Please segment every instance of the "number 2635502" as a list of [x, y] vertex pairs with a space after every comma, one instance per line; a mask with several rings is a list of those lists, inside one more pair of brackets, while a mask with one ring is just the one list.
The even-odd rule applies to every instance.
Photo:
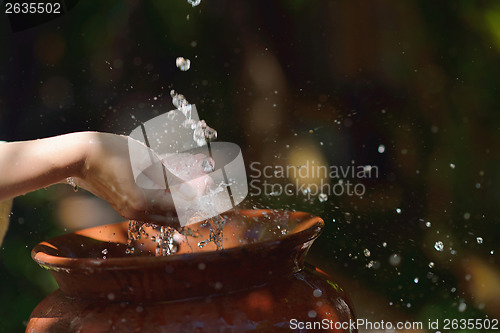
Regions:
[[444, 319], [443, 324], [444, 324], [443, 329], [446, 330], [453, 330], [462, 329], [460, 330], [469, 329], [478, 329], [495, 330], [499, 330], [499, 323], [498, 319]]
[[56, 3], [17, 3], [5, 2], [5, 13], [8, 14], [61, 14], [61, 4], [56, 2]]

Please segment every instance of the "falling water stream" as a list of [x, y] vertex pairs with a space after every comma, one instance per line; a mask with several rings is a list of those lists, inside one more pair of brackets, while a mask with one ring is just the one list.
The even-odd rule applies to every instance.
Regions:
[[[178, 246], [175, 240], [176, 231], [180, 237], [186, 236], [199, 237], [199, 234], [193, 229], [186, 227], [179, 228], [178, 230], [169, 226], [158, 225], [131, 220], [128, 227], [128, 237], [126, 254], [135, 254], [134, 242], [141, 241], [141, 239], [149, 239], [156, 243], [155, 256], [164, 256], [173, 254], [177, 252]], [[167, 158], [162, 159], [162, 163], [170, 170], [175, 169], [176, 175], [183, 179], [191, 179], [193, 174], [203, 177], [208, 181], [209, 175], [215, 168], [215, 164], [211, 157], [200, 154], [195, 155], [187, 154], [177, 154], [174, 162]], [[191, 118], [192, 106], [182, 94], [178, 94], [173, 89], [170, 94], [172, 98], [172, 103], [186, 118], [183, 124], [184, 128], [189, 128], [193, 130], [193, 139], [198, 146], [209, 145], [210, 141], [217, 137], [217, 131], [209, 127], [204, 120], [196, 120]], [[209, 238], [199, 241], [197, 245], [202, 248], [212, 241], [220, 251], [223, 247], [223, 228], [225, 224], [225, 219], [219, 215], [203, 221], [201, 227], [209, 227]], [[209, 202], [211, 197], [210, 195], [221, 191], [226, 184], [221, 183], [214, 187], [207, 187], [203, 195], [208, 194], [206, 205], [213, 205], [213, 202]], [[145, 227], [150, 227], [157, 233], [153, 235], [148, 234]]]
[[[170, 226], [158, 225], [130, 220], [128, 228], [128, 236], [126, 254], [135, 254], [134, 243], [144, 238], [156, 242], [155, 256], [164, 256], [173, 254], [178, 251], [178, 246], [175, 240], [177, 234], [183, 238], [188, 236], [193, 237], [200, 237], [198, 232], [188, 227], [182, 227], [177, 230]], [[192, 106], [183, 95], [173, 90], [170, 93], [173, 105], [187, 118], [182, 125], [193, 130], [193, 139], [199, 147], [207, 145], [210, 153], [210, 141], [217, 138], [217, 131], [209, 127], [204, 120], [198, 120], [192, 119]], [[188, 154], [179, 154], [175, 156], [173, 164], [177, 164], [175, 168], [181, 179], [191, 179], [188, 174], [193, 173], [209, 178], [208, 174], [215, 170], [215, 164], [210, 155], [201, 157]], [[209, 238], [199, 241], [197, 245], [202, 248], [212, 241], [216, 246], [217, 250], [223, 249], [223, 230], [225, 223], [225, 218], [218, 215], [205, 220], [200, 227], [209, 227]], [[214, 193], [221, 191], [226, 184], [221, 183], [211, 188], [207, 187], [203, 195], [207, 194], [206, 206], [215, 204], [210, 201]], [[182, 71], [187, 71], [190, 69], [191, 61], [179, 56], [176, 60], [176, 66]], [[202, 0], [187, 0], [194, 7], [199, 5]], [[161, 161], [168, 169], [172, 161], [167, 158]], [[157, 234], [151, 235], [146, 231], [145, 227], [151, 227]], [[178, 166], [184, 164], [184, 168]]]

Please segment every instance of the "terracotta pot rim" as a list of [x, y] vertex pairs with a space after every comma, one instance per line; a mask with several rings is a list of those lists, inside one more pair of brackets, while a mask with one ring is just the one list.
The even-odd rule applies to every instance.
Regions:
[[[294, 232], [284, 235], [278, 239], [271, 239], [215, 251], [211, 251], [192, 253], [176, 254], [168, 256], [136, 256], [102, 259], [104, 258], [79, 258], [65, 257], [49, 254], [44, 252], [44, 248], [48, 246], [52, 248], [51, 241], [65, 237], [69, 234], [62, 235], [40, 243], [35, 246], [31, 252], [31, 255], [34, 261], [44, 268], [49, 270], [66, 271], [81, 270], [85, 271], [94, 270], [128, 270], [140, 267], [143, 268], [187, 260], [194, 263], [205, 262], [214, 257], [233, 257], [242, 253], [249, 255], [263, 250], [267, 251], [271, 248], [284, 245], [305, 243], [317, 237], [321, 232], [324, 226], [324, 221], [319, 217], [309, 213], [298, 211], [271, 209], [259, 209], [257, 210], [240, 210], [240, 213], [259, 215], [267, 213], [289, 213], [291, 219], [294, 214], [305, 219], [299, 223], [309, 225], [302, 230]], [[120, 222], [109, 225], [113, 225], [128, 222]], [[87, 230], [91, 228], [81, 230]]]

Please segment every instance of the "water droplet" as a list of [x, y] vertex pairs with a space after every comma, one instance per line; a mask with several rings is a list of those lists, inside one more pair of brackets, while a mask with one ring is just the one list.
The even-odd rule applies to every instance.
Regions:
[[308, 313], [309, 318], [315, 318], [317, 315], [316, 311], [312, 310], [311, 309]]
[[455, 169], [455, 164], [451, 163], [450, 164], [450, 168]]
[[190, 114], [189, 112], [189, 118], [187, 112], [188, 111], [190, 111], [190, 108], [188, 108], [189, 103], [185, 99], [184, 95], [175, 93], [175, 90], [171, 90], [170, 94], [172, 98], [172, 102], [175, 107], [182, 112], [183, 112], [186, 117], [186, 118], [191, 119]]
[[371, 253], [369, 249], [364, 249], [364, 251], [363, 252], [366, 257], [370, 257]]
[[481, 237], [477, 237], [476, 240], [478, 244], [482, 244], [483, 242], [483, 238]]
[[203, 170], [205, 173], [209, 173], [213, 172], [215, 168], [214, 163], [214, 162], [211, 158], [207, 158], [203, 160], [201, 165]]
[[205, 138], [210, 140], [212, 139], [216, 139], [217, 137], [217, 131], [214, 129], [207, 126], [206, 127], [204, 130], [204, 134]]
[[466, 303], [462, 302], [461, 302], [458, 307], [458, 311], [460, 312], [464, 312], [465, 311], [467, 307]]
[[194, 7], [198, 6], [201, 2], [201, 0], [187, 0], [188, 3], [192, 5], [192, 7]]
[[431, 227], [431, 222], [427, 221], [425, 224], [427, 228], [428, 226], [428, 228]]
[[76, 192], [78, 191], [78, 185], [77, 185], [72, 177], [68, 177], [67, 179], [66, 177], [66, 182], [72, 186], [73, 186], [73, 191]]
[[414, 278], [414, 283], [418, 284], [417, 283], [419, 282], [419, 278], [417, 277]]
[[397, 254], [392, 254], [389, 258], [389, 263], [393, 266], [398, 266], [401, 262], [401, 256]]
[[434, 247], [437, 251], [442, 252], [444, 249], [444, 245], [442, 241], [437, 241], [434, 246]]
[[315, 289], [313, 292], [314, 297], [317, 297], [318, 298], [322, 296], [322, 291], [319, 289]]
[[108, 254], [108, 249], [104, 249], [100, 252], [104, 255]]
[[383, 242], [382, 245], [384, 248], [387, 247], [387, 242]]
[[381, 265], [379, 261], [375, 261], [371, 260], [366, 266], [368, 268], [373, 268], [375, 270], [379, 269]]
[[378, 151], [380, 153], [384, 153], [385, 151], [385, 147], [382, 143], [380, 146], [379, 144]]
[[428, 266], [429, 268], [433, 268], [435, 265], [435, 263], [433, 262], [429, 262]]
[[186, 71], [190, 69], [190, 63], [191, 63], [189, 59], [186, 59], [182, 57], [178, 57], [176, 60], [176, 66], [182, 71]]
[[396, 211], [398, 214], [401, 214], [401, 209], [399, 208], [397, 208]]
[[328, 196], [326, 194], [322, 193], [320, 195], [319, 193], [318, 199], [320, 202], [324, 202], [328, 200]]
[[217, 138], [217, 131], [207, 126], [206, 122], [202, 120], [196, 121], [191, 118], [192, 110], [192, 105], [188, 103], [185, 97], [181, 94], [177, 94], [175, 90], [171, 90], [170, 94], [172, 98], [172, 102], [175, 107], [185, 115], [186, 119], [182, 125], [187, 128], [193, 129], [193, 139], [200, 147], [206, 145], [206, 140], [209, 140]]

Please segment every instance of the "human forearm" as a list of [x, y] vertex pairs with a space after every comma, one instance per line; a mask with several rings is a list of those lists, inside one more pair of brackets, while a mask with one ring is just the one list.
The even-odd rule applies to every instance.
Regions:
[[68, 177], [81, 177], [82, 167], [85, 161], [90, 140], [92, 136], [92, 132], [82, 132], [80, 133], [75, 133], [37, 140], [20, 142], [11, 142], [0, 145], [0, 200], [12, 198], [43, 187], [63, 181]]
[[[129, 148], [129, 137], [107, 133], [91, 132], [80, 132], [55, 137], [31, 141], [6, 143], [0, 145], [0, 201], [14, 197], [56, 183], [65, 181], [67, 177], [73, 177], [76, 184], [108, 202], [113, 208], [125, 218], [163, 223], [168, 222], [173, 208], [173, 202], [170, 194], [165, 189], [165, 185], [160, 173], [152, 175], [148, 189], [143, 189], [136, 184], [130, 161]], [[144, 150], [140, 155], [156, 158], [156, 163], [161, 163], [154, 153], [144, 145], [137, 143], [137, 147]]]

